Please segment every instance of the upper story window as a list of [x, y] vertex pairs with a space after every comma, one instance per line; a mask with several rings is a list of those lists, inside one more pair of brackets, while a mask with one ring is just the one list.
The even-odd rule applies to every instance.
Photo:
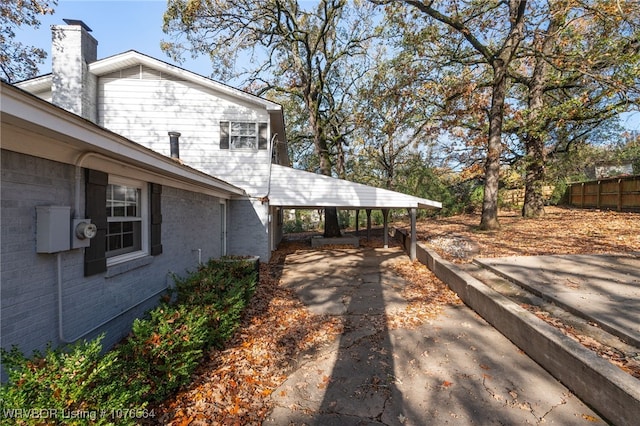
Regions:
[[148, 224], [147, 185], [140, 182], [110, 177], [107, 187], [106, 208], [107, 221], [106, 240], [106, 256], [110, 264], [146, 253], [148, 245], [146, 241]]
[[268, 141], [267, 136], [268, 128], [267, 123], [245, 122], [220, 121], [220, 149], [243, 150], [254, 151], [267, 149]]

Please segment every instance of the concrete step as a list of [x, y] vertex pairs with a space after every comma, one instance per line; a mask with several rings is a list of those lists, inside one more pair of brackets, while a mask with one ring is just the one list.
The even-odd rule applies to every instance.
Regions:
[[436, 253], [422, 244], [417, 245], [417, 258], [425, 264], [469, 306], [521, 349], [531, 358], [548, 371], [582, 400], [610, 422], [617, 425], [636, 425], [640, 415], [640, 381], [561, 332], [558, 328], [547, 323], [520, 305], [535, 302], [548, 308], [544, 301], [537, 301], [534, 295], [527, 295], [522, 289], [510, 287], [507, 281], [492, 277], [487, 284], [471, 273], [485, 275], [471, 266], [463, 266], [444, 260]]
[[559, 303], [554, 297], [544, 294], [517, 280], [512, 280], [499, 274], [481, 262], [476, 262], [469, 264], [459, 265], [463, 270], [486, 285], [552, 325], [571, 334], [577, 340], [589, 349], [594, 351], [598, 350], [603, 358], [609, 359], [615, 366], [619, 366], [613, 358], [626, 359], [640, 367], [640, 345], [636, 345], [638, 340], [616, 330], [610, 333], [611, 328], [602, 326], [602, 322], [597, 317], [584, 312], [579, 312], [563, 303]]

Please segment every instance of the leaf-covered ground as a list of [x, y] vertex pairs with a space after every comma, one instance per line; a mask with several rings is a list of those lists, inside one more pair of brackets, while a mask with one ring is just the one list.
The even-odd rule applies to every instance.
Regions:
[[245, 311], [240, 328], [224, 349], [211, 351], [194, 375], [192, 384], [164, 402], [156, 411], [158, 424], [169, 425], [237, 425], [260, 424], [270, 408], [267, 404], [269, 395], [285, 378], [292, 360], [312, 351], [317, 347], [333, 340], [342, 330], [342, 325], [337, 318], [313, 316], [302, 304], [291, 291], [279, 286], [279, 265], [277, 261], [260, 265], [260, 282], [249, 308]]
[[[181, 390], [155, 409], [157, 424], [180, 425], [259, 425], [270, 410], [269, 396], [286, 378], [296, 360], [313, 355], [314, 351], [338, 338], [344, 327], [339, 317], [312, 315], [291, 291], [279, 285], [280, 270], [288, 252], [311, 249], [307, 242], [300, 240], [283, 244], [270, 263], [261, 265], [259, 285], [250, 307], [244, 314], [241, 327], [224, 349], [211, 351], [194, 375], [190, 386]], [[611, 252], [640, 252], [640, 214], [548, 208], [546, 218], [533, 220], [520, 218], [516, 213], [506, 213], [500, 216], [501, 231], [478, 232], [479, 215], [468, 215], [424, 220], [418, 223], [418, 240], [427, 241], [444, 257], [455, 262], [469, 262], [474, 257], [492, 257], [520, 255], [598, 253]], [[444, 304], [459, 303], [456, 296], [423, 265], [409, 260], [396, 263], [394, 270], [410, 282], [403, 295], [411, 301], [406, 311], [388, 319], [391, 327], [412, 327], [438, 314]], [[363, 244], [381, 248], [379, 229], [372, 240]], [[407, 223], [395, 223], [399, 227], [406, 227]]]
[[475, 257], [499, 257], [521, 255], [585, 254], [632, 252], [640, 252], [640, 213], [573, 209], [546, 207], [546, 215], [538, 219], [524, 219], [515, 212], [503, 212], [498, 219], [501, 225], [500, 231], [478, 231], [480, 219], [478, 215], [462, 215], [446, 218], [429, 219], [418, 223], [417, 229], [419, 241], [428, 241], [441, 256], [453, 262], [469, 262]]

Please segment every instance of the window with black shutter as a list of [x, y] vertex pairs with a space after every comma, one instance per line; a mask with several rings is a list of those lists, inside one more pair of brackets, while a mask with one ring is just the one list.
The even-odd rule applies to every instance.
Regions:
[[258, 126], [259, 130], [258, 131], [258, 149], [262, 150], [266, 150], [268, 145], [268, 137], [267, 135], [268, 131], [268, 127], [267, 123], [259, 123]]
[[161, 203], [162, 187], [161, 185], [152, 183], [150, 186], [150, 216], [151, 214], [150, 223], [150, 240], [151, 244], [150, 249], [150, 254], [155, 256], [162, 253], [161, 234], [162, 215], [161, 212]]
[[221, 121], [220, 124], [220, 149], [229, 149], [230, 140], [229, 125], [230, 123], [227, 121]]
[[84, 276], [90, 276], [106, 271], [107, 267], [106, 247], [107, 218], [105, 206], [107, 196], [108, 178], [108, 174], [103, 172], [87, 169], [85, 176], [85, 211], [86, 215], [97, 228], [96, 236], [91, 241], [89, 247], [85, 248], [84, 263]]
[[110, 176], [106, 173], [93, 170], [86, 170], [86, 216], [96, 224], [98, 231], [97, 235], [91, 240], [90, 247], [85, 249], [85, 277], [107, 271], [107, 266], [150, 254], [157, 255], [162, 253], [161, 234], [161, 202], [162, 186], [157, 184], [147, 184], [140, 181], [114, 176]]

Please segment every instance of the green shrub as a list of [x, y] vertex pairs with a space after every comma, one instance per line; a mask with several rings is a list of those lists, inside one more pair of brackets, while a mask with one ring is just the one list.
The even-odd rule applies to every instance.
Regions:
[[213, 346], [220, 347], [235, 331], [239, 323], [240, 316], [244, 308], [253, 295], [258, 279], [255, 261], [239, 258], [226, 257], [220, 260], [212, 259], [200, 267], [184, 279], [176, 278], [177, 303], [202, 309], [208, 320], [207, 326], [209, 331], [206, 341], [207, 346]]
[[[155, 414], [143, 411], [149, 401], [160, 401], [182, 385], [187, 383], [206, 350], [212, 346], [222, 346], [238, 327], [241, 314], [254, 292], [258, 279], [256, 262], [242, 259], [211, 260], [183, 279], [176, 279], [176, 303], [163, 303], [149, 312], [145, 318], [135, 320], [128, 338], [105, 355], [101, 355], [101, 338], [54, 350], [49, 347], [44, 355], [36, 351], [31, 358], [25, 358], [17, 347], [9, 351], [2, 350], [3, 363], [9, 375], [9, 382], [0, 388], [1, 409], [56, 410], [59, 416], [65, 413], [85, 413], [96, 417], [79, 419], [65, 418], [63, 424], [134, 424], [141, 419]], [[19, 415], [21, 420], [4, 412], [0, 424], [33, 424], [43, 424], [42, 418]], [[59, 423], [54, 416], [49, 416], [50, 423]]]
[[208, 320], [201, 310], [183, 305], [173, 306], [164, 304], [152, 310], [148, 319], [136, 319], [133, 324], [132, 331], [127, 340], [117, 349], [121, 355], [126, 369], [125, 380], [131, 385], [148, 390], [145, 396], [147, 400], [159, 401], [189, 380], [190, 376], [202, 357], [209, 332], [207, 325]]
[[[142, 399], [145, 388], [133, 386], [124, 386], [113, 379], [114, 373], [121, 371], [123, 366], [116, 351], [102, 355], [101, 336], [89, 342], [84, 341], [66, 348], [52, 349], [48, 347], [45, 353], [35, 351], [30, 358], [25, 357], [15, 346], [9, 351], [1, 350], [3, 363], [9, 375], [9, 384], [0, 387], [0, 397], [2, 413], [0, 424], [43, 424], [43, 421], [54, 423], [64, 420], [64, 424], [87, 424], [87, 418], [93, 424], [135, 424], [134, 419], [118, 418], [113, 414], [126, 409], [143, 409], [146, 404]], [[28, 414], [11, 412], [17, 409], [26, 409], [35, 410]]]
[[222, 259], [211, 259], [185, 278], [174, 277], [178, 304], [193, 305], [202, 305], [215, 304], [219, 306], [222, 301], [239, 293], [243, 294], [247, 302], [253, 294], [258, 278], [257, 270], [255, 268], [256, 262], [252, 259], [227, 257]]

